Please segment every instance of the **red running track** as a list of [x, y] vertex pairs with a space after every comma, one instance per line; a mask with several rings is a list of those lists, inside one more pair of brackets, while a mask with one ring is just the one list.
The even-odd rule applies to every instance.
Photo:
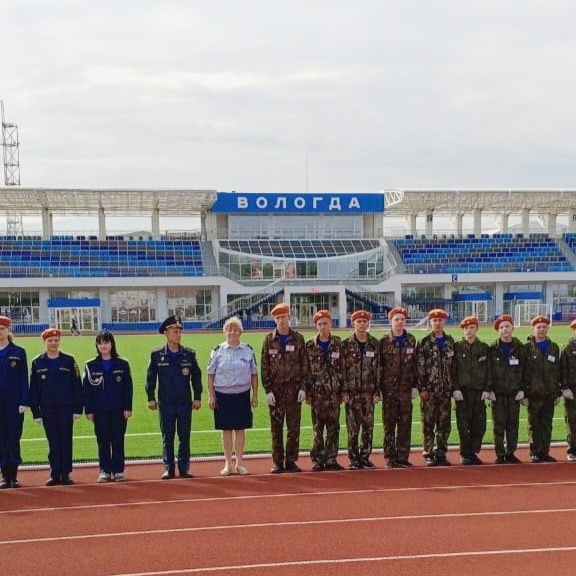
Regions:
[[[22, 489], [0, 491], [0, 573], [4, 576], [138, 576], [227, 574], [240, 576], [321, 575], [466, 575], [572, 575], [576, 564], [576, 464], [563, 462], [555, 464], [489, 465], [475, 467], [423, 468], [420, 457], [413, 453], [414, 470], [375, 470], [269, 475], [270, 460], [249, 460], [250, 476], [219, 477], [220, 462], [193, 462], [193, 480], [160, 481], [161, 466], [135, 465], [127, 467], [127, 483], [97, 485], [95, 468], [82, 468], [74, 471], [76, 486], [43, 487], [46, 471], [22, 471]], [[564, 449], [555, 449], [555, 457], [564, 458]], [[487, 461], [493, 461], [492, 452], [480, 455]], [[306, 471], [311, 465], [305, 458], [300, 461]], [[381, 455], [373, 459], [382, 465]]]

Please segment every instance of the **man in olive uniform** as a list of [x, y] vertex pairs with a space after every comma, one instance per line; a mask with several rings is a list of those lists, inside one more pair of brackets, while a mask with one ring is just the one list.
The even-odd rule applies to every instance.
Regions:
[[461, 340], [455, 343], [455, 350], [453, 366], [453, 378], [454, 384], [453, 397], [456, 402], [456, 418], [460, 441], [460, 462], [465, 465], [477, 465], [483, 463], [478, 456], [482, 446], [482, 442], [486, 429], [486, 408], [485, 401], [490, 398], [489, 387], [490, 370], [489, 365], [489, 345], [477, 339], [478, 319], [474, 316], [467, 316], [461, 321], [460, 326], [463, 330], [465, 336]]
[[446, 455], [448, 448], [448, 440], [451, 429], [451, 396], [453, 388], [452, 375], [452, 367], [454, 356], [454, 339], [444, 332], [445, 322], [448, 316], [444, 309], [434, 309], [427, 313], [431, 331], [418, 344], [416, 353], [418, 370], [418, 386], [420, 394], [423, 442], [423, 454], [426, 466], [450, 466]]
[[[163, 447], [163, 460], [165, 471], [161, 478], [167, 480], [175, 477], [175, 461], [174, 440], [177, 431], [179, 443], [177, 459], [178, 471], [182, 478], [193, 478], [189, 471], [190, 463], [190, 442], [192, 410], [199, 410], [201, 406], [202, 376], [194, 350], [181, 345], [183, 326], [178, 316], [170, 316], [159, 326], [159, 332], [166, 336], [166, 344], [152, 351], [147, 372], [146, 389], [149, 410], [159, 410]], [[158, 381], [158, 401], [156, 401], [156, 385]]]
[[525, 403], [525, 394], [526, 386], [525, 379], [526, 349], [517, 337], [513, 336], [514, 326], [512, 317], [504, 313], [495, 320], [494, 327], [499, 335], [498, 339], [490, 345], [489, 358], [491, 374], [490, 381], [490, 389], [492, 404], [493, 433], [497, 464], [507, 463], [516, 464], [521, 462], [515, 455], [518, 442], [520, 402]]
[[[273, 460], [272, 473], [290, 472], [294, 473], [302, 471], [297, 464], [299, 449], [301, 410], [301, 404], [305, 400], [310, 370], [304, 336], [290, 328], [290, 308], [286, 303], [276, 305], [271, 311], [277, 328], [264, 338], [261, 355], [261, 376], [270, 415], [272, 440], [272, 456]], [[286, 450], [284, 450], [284, 421], [287, 429]]]
[[[311, 375], [306, 390], [307, 402], [311, 404], [312, 421], [314, 434], [312, 448], [310, 454], [313, 465], [312, 471], [333, 470], [342, 470], [343, 468], [337, 461], [339, 443], [340, 417], [340, 405], [342, 398], [342, 374], [343, 362], [341, 338], [331, 334], [332, 323], [330, 311], [326, 310], [319, 310], [313, 318], [318, 334], [306, 342], [306, 349], [310, 363]], [[324, 430], [327, 431], [324, 439]]]
[[411, 442], [412, 414], [412, 400], [418, 396], [416, 361], [416, 340], [414, 336], [406, 331], [407, 310], [401, 307], [397, 307], [389, 310], [388, 317], [391, 328], [390, 333], [384, 336], [380, 341], [381, 385], [384, 433], [384, 455], [386, 462], [386, 468], [407, 468], [413, 466], [409, 461]]
[[576, 401], [575, 397], [576, 389], [576, 320], [573, 320], [570, 325], [573, 332], [572, 336], [563, 348], [560, 355], [561, 377], [562, 394], [565, 402], [565, 419], [567, 427], [567, 441], [568, 443], [567, 456], [568, 461], [576, 461]]
[[[371, 315], [369, 311], [359, 310], [350, 315], [354, 333], [342, 342], [344, 363], [343, 399], [346, 405], [346, 419], [348, 438], [348, 454], [350, 462], [349, 468], [353, 470], [376, 467], [370, 460], [372, 448], [374, 421], [374, 406], [380, 399], [380, 364], [379, 341], [368, 332]], [[361, 429], [361, 445], [358, 444]]]
[[537, 316], [531, 320], [532, 332], [526, 345], [526, 367], [528, 410], [528, 424], [531, 462], [536, 463], [557, 461], [550, 454], [550, 449], [553, 419], [555, 403], [559, 402], [562, 396], [560, 366], [560, 353], [559, 346], [548, 338], [550, 319], [544, 316]]

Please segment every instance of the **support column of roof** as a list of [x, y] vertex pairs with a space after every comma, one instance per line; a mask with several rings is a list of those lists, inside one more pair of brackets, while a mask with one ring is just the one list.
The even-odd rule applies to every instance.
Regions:
[[410, 234], [415, 237], [417, 234], [417, 213], [413, 213], [408, 216], [409, 224]]
[[476, 208], [473, 211], [473, 231], [476, 236], [480, 236], [482, 232], [482, 212], [480, 209]]
[[522, 233], [526, 235], [530, 234], [530, 210], [528, 209], [523, 209], [521, 214], [522, 218]]
[[47, 208], [42, 208], [42, 239], [47, 240], [51, 238], [53, 234], [53, 216], [51, 211]]
[[570, 210], [568, 213], [568, 231], [572, 233], [576, 233], [576, 210]]
[[431, 210], [426, 210], [425, 215], [425, 232], [426, 236], [431, 236], [433, 232], [433, 211]]
[[151, 220], [151, 228], [153, 237], [156, 241], [160, 239], [160, 211], [156, 208], [152, 211]]
[[99, 240], [106, 240], [106, 220], [105, 211], [103, 207], [98, 208], [98, 236]]
[[461, 213], [457, 213], [455, 219], [456, 217], [456, 236], [461, 237], [462, 237], [463, 231], [463, 216], [465, 216]]

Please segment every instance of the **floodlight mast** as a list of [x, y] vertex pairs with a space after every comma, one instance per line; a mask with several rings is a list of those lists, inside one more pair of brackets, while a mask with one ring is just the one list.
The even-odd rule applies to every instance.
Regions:
[[[3, 164], [4, 168], [4, 185], [8, 187], [11, 186], [20, 186], [19, 146], [18, 129], [17, 125], [5, 121], [4, 103], [0, 100], [2, 131]], [[23, 232], [22, 215], [12, 212], [8, 212], [7, 217], [7, 235], [22, 236]]]

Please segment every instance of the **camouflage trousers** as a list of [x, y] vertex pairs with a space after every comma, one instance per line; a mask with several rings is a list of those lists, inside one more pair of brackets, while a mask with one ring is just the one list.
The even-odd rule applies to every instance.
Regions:
[[339, 420], [340, 412], [340, 399], [339, 395], [334, 395], [331, 391], [323, 392], [313, 391], [311, 399], [311, 413], [313, 428], [313, 441], [310, 454], [312, 462], [320, 464], [332, 464], [336, 462], [339, 446], [339, 438], [340, 424]]
[[[271, 426], [272, 444], [272, 458], [275, 465], [284, 466], [284, 460], [287, 462], [297, 462], [299, 453], [300, 428], [301, 416], [301, 404], [297, 400], [298, 390], [287, 392], [279, 392], [275, 390], [274, 392], [276, 400], [275, 406], [269, 406], [269, 410]], [[286, 425], [287, 432], [286, 441], [286, 451], [284, 448], [284, 422]]]
[[[348, 404], [346, 404], [346, 420], [348, 440], [348, 455], [351, 462], [360, 462], [361, 460], [368, 459], [372, 451], [373, 432], [374, 424], [374, 411], [373, 394], [370, 393], [351, 396]], [[359, 437], [361, 433], [361, 444], [359, 447]]]
[[470, 390], [462, 389], [463, 401], [456, 402], [456, 419], [460, 442], [460, 455], [465, 458], [471, 458], [476, 454], [480, 452], [484, 435], [486, 431], [486, 408], [484, 400], [481, 399], [482, 391], [476, 390]]
[[497, 457], [504, 457], [512, 454], [516, 451], [518, 442], [520, 405], [514, 398], [514, 396], [496, 395], [496, 401], [492, 403], [493, 433], [495, 450]]
[[540, 457], [545, 456], [549, 454], [551, 441], [554, 410], [554, 399], [550, 398], [538, 398], [530, 397], [528, 408], [528, 426], [530, 450], [530, 455]]
[[434, 455], [441, 459], [445, 457], [448, 447], [448, 440], [451, 429], [451, 397], [444, 394], [436, 393], [431, 393], [428, 401], [421, 399], [422, 432], [423, 438], [423, 456], [426, 457]]
[[565, 419], [567, 430], [568, 453], [572, 453], [576, 455], [576, 400], [565, 400]]
[[411, 390], [406, 391], [392, 392], [385, 393], [383, 401], [382, 414], [384, 429], [384, 455], [385, 459], [391, 461], [408, 460], [411, 446], [412, 412], [412, 405]]

